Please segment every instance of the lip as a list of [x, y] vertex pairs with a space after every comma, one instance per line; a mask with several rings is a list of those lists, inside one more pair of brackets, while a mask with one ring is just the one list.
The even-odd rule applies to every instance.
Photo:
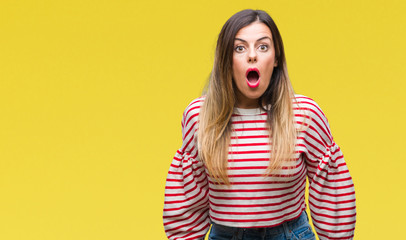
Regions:
[[[246, 72], [246, 81], [249, 87], [251, 88], [255, 88], [259, 86], [260, 80], [260, 73], [258, 69], [256, 68], [248, 68]], [[253, 71], [257, 72], [258, 76], [258, 80], [254, 83], [249, 82], [248, 80], [248, 76], [249, 72], [250, 72]]]

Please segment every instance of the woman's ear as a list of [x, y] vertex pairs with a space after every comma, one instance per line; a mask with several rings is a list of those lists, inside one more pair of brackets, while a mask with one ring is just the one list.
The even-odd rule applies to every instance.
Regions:
[[278, 65], [278, 60], [279, 59], [275, 58], [274, 67], [277, 67]]

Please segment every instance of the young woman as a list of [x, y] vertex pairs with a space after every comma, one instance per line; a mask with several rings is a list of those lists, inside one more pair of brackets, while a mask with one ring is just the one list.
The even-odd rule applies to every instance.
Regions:
[[309, 205], [314, 226], [320, 239], [353, 239], [356, 215], [354, 186], [340, 148], [333, 140], [326, 117], [318, 105], [311, 98], [294, 94], [287, 72], [283, 43], [279, 32], [272, 18], [264, 11], [244, 10], [233, 15], [222, 28], [217, 43], [214, 65], [206, 95], [191, 102], [184, 112], [182, 121], [183, 145], [177, 152], [170, 167], [166, 183], [163, 221], [168, 239], [203, 239], [212, 224], [209, 239], [215, 240], [236, 239], [316, 239], [307, 219], [305, 197], [306, 177], [309, 182]]

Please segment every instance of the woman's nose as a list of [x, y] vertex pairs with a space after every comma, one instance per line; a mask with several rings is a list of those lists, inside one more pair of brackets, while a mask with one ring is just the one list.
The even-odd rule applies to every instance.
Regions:
[[251, 63], [256, 63], [257, 61], [257, 57], [256, 52], [251, 50], [249, 53], [248, 58], [248, 62]]

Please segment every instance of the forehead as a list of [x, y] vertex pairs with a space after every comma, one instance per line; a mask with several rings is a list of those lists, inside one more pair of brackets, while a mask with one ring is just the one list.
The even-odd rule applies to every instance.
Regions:
[[236, 38], [238, 38], [246, 40], [256, 40], [263, 37], [268, 37], [272, 39], [272, 34], [268, 26], [261, 22], [254, 22], [249, 25], [242, 28], [238, 31], [235, 37]]

